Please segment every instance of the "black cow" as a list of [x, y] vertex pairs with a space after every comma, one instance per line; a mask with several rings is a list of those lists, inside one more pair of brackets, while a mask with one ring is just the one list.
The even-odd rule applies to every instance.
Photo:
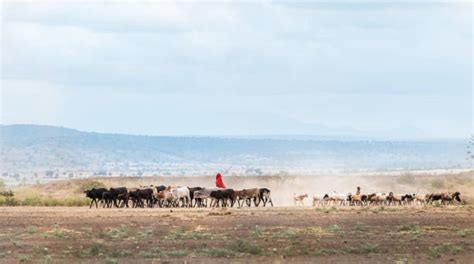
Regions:
[[110, 188], [109, 190], [113, 204], [115, 207], [119, 207], [117, 203], [120, 194], [128, 193], [127, 192], [127, 188], [125, 187], [120, 187], [116, 188]]
[[[188, 187], [190, 195], [190, 206], [193, 207], [192, 205], [194, 198], [194, 192], [196, 191], [200, 191], [204, 189], [201, 187]], [[199, 200], [201, 200], [200, 198]]]
[[227, 205], [227, 201], [230, 200], [232, 206], [234, 203], [234, 190], [232, 189], [222, 189], [224, 190], [219, 190], [211, 191], [210, 196], [214, 201], [215, 199], [215, 203], [213, 203], [211, 201], [211, 206], [212, 208], [212, 204], [214, 205], [213, 207], [219, 206], [219, 201], [221, 201], [221, 205], [224, 207], [228, 206]]
[[113, 201], [114, 201], [112, 193], [109, 191], [105, 191], [107, 192], [103, 192], [102, 197], [103, 207], [110, 208], [113, 206]]
[[273, 208], [273, 203], [271, 197], [271, 193], [270, 189], [266, 188], [260, 188], [259, 191], [259, 198], [260, 202], [263, 202], [263, 207], [265, 207], [267, 202], [269, 202]]
[[103, 193], [107, 191], [107, 189], [105, 188], [92, 188], [91, 190], [87, 190], [83, 192], [86, 194], [86, 197], [91, 199], [90, 208], [91, 208], [93, 203], [95, 202], [96, 206], [96, 208], [98, 208], [98, 204], [97, 201], [101, 201], [103, 196]]
[[129, 199], [132, 201], [132, 207], [134, 208], [138, 207], [142, 207], [142, 201], [138, 192], [136, 191], [138, 190], [132, 190], [128, 192]]
[[119, 206], [122, 207], [126, 206], [128, 209], [129, 205], [129, 202], [130, 196], [129, 192], [124, 192], [126, 193], [122, 193], [118, 195]]
[[163, 191], [167, 189], [167, 186], [161, 185], [160, 186], [156, 186], [157, 192], [159, 192]]
[[153, 189], [149, 188], [145, 188], [147, 189], [138, 189], [134, 191], [129, 192], [130, 198], [132, 199], [133, 203], [133, 207], [144, 207], [143, 199], [144, 200], [145, 200], [147, 204], [148, 207], [153, 207], [154, 202], [153, 193]]

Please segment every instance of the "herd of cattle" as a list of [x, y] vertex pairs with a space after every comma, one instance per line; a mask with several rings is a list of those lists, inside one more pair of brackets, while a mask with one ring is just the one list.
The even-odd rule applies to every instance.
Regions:
[[239, 190], [196, 187], [175, 187], [162, 185], [158, 186], [152, 186], [130, 189], [124, 187], [112, 188], [108, 189], [104, 188], [95, 188], [84, 191], [87, 197], [91, 199], [90, 208], [95, 203], [97, 209], [99, 203], [104, 207], [110, 208], [113, 207], [165, 207], [225, 207], [229, 206], [232, 207], [235, 205], [239, 207], [246, 205], [250, 207], [252, 203], [257, 207], [261, 204], [265, 207], [268, 204], [273, 207], [273, 203], [271, 197], [271, 191], [267, 188], [256, 188]]
[[[387, 194], [383, 193], [360, 194], [360, 187], [356, 193], [357, 194], [346, 194], [333, 192], [332, 194], [318, 195], [314, 195], [312, 203], [313, 206], [353, 206], [357, 205], [361, 206], [370, 205], [395, 205], [402, 206], [434, 204], [434, 202], [438, 202], [444, 205], [453, 204], [456, 202], [461, 203], [461, 196], [460, 192], [446, 192], [440, 193], [418, 194], [394, 194], [392, 191]], [[293, 198], [295, 206], [300, 205], [304, 205], [304, 199], [309, 197], [307, 194], [297, 195], [295, 194]]]
[[[112, 188], [108, 189], [104, 188], [95, 188], [85, 191], [86, 197], [91, 198], [90, 209], [95, 202], [96, 208], [100, 204], [104, 207], [158, 207], [232, 207], [235, 205], [240, 208], [246, 204], [249, 208], [253, 203], [256, 208], [260, 205], [265, 206], [268, 204], [273, 207], [270, 188], [255, 188], [239, 190], [197, 187], [176, 187], [160, 185], [161, 186], [152, 186], [130, 189], [124, 187]], [[349, 206], [394, 205], [403, 206], [432, 204], [436, 202], [446, 205], [462, 202], [460, 192], [451, 192], [420, 194], [409, 194], [379, 193], [361, 194], [359, 186], [355, 194], [347, 194], [334, 192], [329, 194], [321, 195], [313, 195], [312, 200], [312, 206]], [[294, 206], [300, 205], [304, 205], [304, 200], [309, 197], [307, 194], [293, 195]]]

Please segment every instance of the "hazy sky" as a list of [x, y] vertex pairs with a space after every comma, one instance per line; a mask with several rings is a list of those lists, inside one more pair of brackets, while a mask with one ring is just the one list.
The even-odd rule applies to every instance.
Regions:
[[465, 137], [471, 132], [473, 120], [472, 74], [472, 2], [436, 3], [429, 1], [388, 1], [384, 3], [350, 1], [326, 2], [263, 1], [205, 2], [159, 2], [63, 1], [2, 1], [1, 107], [3, 124], [24, 123], [58, 125], [91, 131], [162, 135], [276, 135], [280, 134], [327, 135], [367, 135], [383, 137]]

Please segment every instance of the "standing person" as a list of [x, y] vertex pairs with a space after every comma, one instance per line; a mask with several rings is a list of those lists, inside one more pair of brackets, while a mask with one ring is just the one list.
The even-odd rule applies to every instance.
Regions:
[[223, 176], [219, 173], [217, 173], [216, 178], [216, 187], [219, 188], [226, 188], [226, 187], [223, 182], [222, 177]]
[[362, 189], [358, 186], [357, 188], [356, 195], [360, 195], [360, 190]]

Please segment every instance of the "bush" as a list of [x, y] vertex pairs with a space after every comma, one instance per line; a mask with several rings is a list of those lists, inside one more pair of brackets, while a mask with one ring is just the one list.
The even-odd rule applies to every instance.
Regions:
[[83, 182], [76, 191], [76, 193], [82, 193], [87, 190], [89, 190], [93, 188], [105, 188], [105, 184], [99, 181], [92, 180], [88, 180], [88, 181]]
[[1, 197], [0, 195], [0, 206], [15, 206], [19, 205], [19, 203], [17, 199], [13, 197]]
[[85, 206], [89, 205], [89, 200], [84, 197], [69, 197], [62, 199], [55, 198], [49, 197], [44, 197], [38, 194], [28, 196], [23, 199], [19, 199], [12, 197], [0, 197], [0, 206]]
[[68, 197], [63, 199], [59, 199], [50, 197], [44, 197], [37, 195], [39, 196], [28, 197], [19, 203], [24, 206], [86, 206], [89, 204], [89, 200], [87, 198], [83, 197]]

